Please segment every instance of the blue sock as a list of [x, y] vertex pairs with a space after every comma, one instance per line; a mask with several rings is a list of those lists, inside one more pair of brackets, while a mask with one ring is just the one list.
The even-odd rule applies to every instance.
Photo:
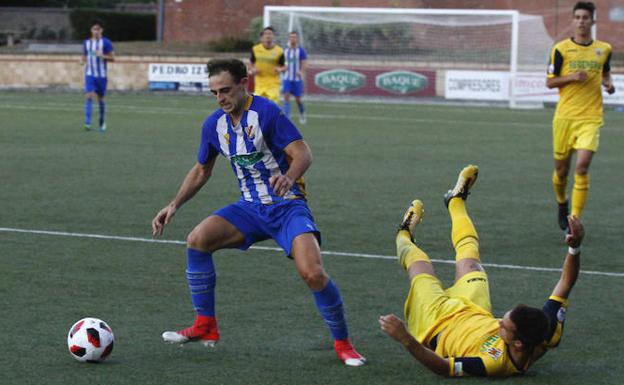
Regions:
[[290, 103], [285, 101], [284, 104], [283, 108], [284, 112], [287, 117], [290, 117]]
[[324, 289], [313, 293], [317, 307], [330, 331], [335, 340], [343, 340], [348, 338], [348, 330], [344, 313], [342, 299], [339, 290], [335, 284], [330, 280]]
[[298, 108], [300, 115], [303, 115], [304, 113], [304, 106], [303, 102], [299, 103], [298, 104]]
[[91, 125], [92, 113], [92, 99], [86, 99], [85, 102], [84, 106], [85, 122], [86, 125]]
[[99, 103], [99, 123], [100, 127], [104, 124], [105, 112], [105, 102], [102, 100], [100, 100]]
[[192, 302], [197, 313], [204, 316], [215, 316], [215, 298], [216, 274], [211, 253], [204, 252], [188, 248], [187, 251], [187, 261], [188, 261], [186, 274], [188, 283], [192, 298]]

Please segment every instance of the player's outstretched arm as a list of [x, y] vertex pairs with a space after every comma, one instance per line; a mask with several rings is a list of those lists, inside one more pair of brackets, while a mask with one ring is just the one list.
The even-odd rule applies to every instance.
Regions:
[[169, 224], [176, 212], [182, 205], [193, 197], [210, 178], [216, 159], [216, 157], [203, 164], [197, 163], [190, 169], [182, 183], [174, 199], [166, 206], [158, 212], [152, 221], [152, 228], [154, 236], [162, 235], [165, 225]]
[[439, 356], [433, 351], [420, 343], [410, 334], [405, 326], [404, 322], [393, 314], [380, 316], [379, 323], [382, 330], [387, 334], [405, 347], [416, 360], [435, 373], [442, 376], [450, 376], [450, 364], [449, 360]]
[[603, 72], [602, 79], [602, 84], [605, 88], [605, 89], [608, 94], [612, 94], [615, 93], [615, 88], [610, 72]]
[[311, 164], [313, 159], [311, 150], [303, 138], [292, 142], [285, 147], [284, 151], [291, 160], [289, 168], [285, 174], [281, 174], [275, 175], [270, 178], [270, 185], [278, 196], [284, 196], [298, 179], [302, 177]]
[[566, 236], [566, 241], [569, 247], [569, 249], [564, 262], [561, 276], [551, 295], [566, 299], [567, 299], [578, 277], [580, 269], [580, 249], [584, 234], [584, 228], [580, 220], [573, 216], [569, 216], [568, 219], [570, 234]]

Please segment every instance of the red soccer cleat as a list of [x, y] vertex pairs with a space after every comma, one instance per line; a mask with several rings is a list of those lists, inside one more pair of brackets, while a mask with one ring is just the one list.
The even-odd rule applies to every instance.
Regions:
[[350, 366], [360, 366], [365, 365], [366, 359], [355, 350], [349, 338], [343, 340], [334, 340], [334, 346], [335, 350], [338, 357], [345, 365]]
[[206, 347], [214, 347], [220, 338], [217, 323], [215, 317], [203, 316], [198, 315], [196, 318], [195, 323], [190, 327], [176, 331], [165, 331], [162, 335], [162, 337], [165, 342], [182, 344], [195, 341], [201, 342]]

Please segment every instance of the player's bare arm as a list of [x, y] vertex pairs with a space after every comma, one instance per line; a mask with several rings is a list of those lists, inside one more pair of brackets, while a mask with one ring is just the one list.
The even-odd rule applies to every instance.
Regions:
[[174, 199], [169, 204], [159, 211], [152, 221], [153, 236], [159, 236], [163, 233], [165, 225], [169, 224], [176, 212], [182, 205], [193, 197], [202, 187], [206, 183], [210, 177], [217, 158], [213, 158], [204, 165], [197, 163], [190, 169], [182, 183]]
[[380, 326], [383, 331], [406, 348], [415, 359], [435, 373], [442, 376], [450, 376], [450, 364], [449, 360], [438, 356], [435, 352], [418, 342], [408, 331], [403, 321], [393, 314], [380, 316], [379, 321]]
[[566, 237], [566, 241], [570, 248], [564, 262], [561, 276], [551, 295], [566, 299], [567, 299], [578, 277], [580, 269], [580, 248], [584, 235], [584, 228], [580, 220], [573, 216], [569, 216], [568, 219], [570, 234]]
[[295, 181], [302, 177], [311, 164], [313, 159], [312, 153], [307, 143], [303, 140], [296, 140], [288, 145], [284, 150], [287, 155], [291, 160], [288, 171], [284, 174], [280, 174], [272, 176], [269, 181], [270, 185], [278, 196], [284, 196], [290, 189], [293, 185]]
[[615, 93], [615, 87], [610, 72], [604, 72], [602, 76], [602, 84], [605, 88], [605, 91], [609, 94], [611, 94]]
[[307, 60], [301, 60], [300, 63], [300, 68], [298, 71], [298, 75], [303, 79], [305, 76], [305, 72], [307, 68]]
[[98, 51], [96, 54], [97, 56], [102, 58], [108, 61], [114, 61], [115, 59], [114, 52], [105, 53], [102, 51]]
[[573, 73], [566, 76], [558, 76], [547, 78], [546, 84], [549, 89], [555, 88], [559, 88], [571, 83], [576, 82], [585, 82], [588, 78], [588, 74], [584, 71], [578, 71]]

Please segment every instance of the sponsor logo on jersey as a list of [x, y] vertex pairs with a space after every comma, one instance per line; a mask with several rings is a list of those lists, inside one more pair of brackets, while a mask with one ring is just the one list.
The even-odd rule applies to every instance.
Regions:
[[263, 153], [259, 152], [255, 152], [247, 154], [240, 154], [232, 156], [231, 159], [233, 162], [242, 167], [247, 167], [252, 166], [259, 162], [263, 158]]
[[342, 93], [353, 91], [362, 87], [366, 84], [366, 76], [358, 72], [342, 69], [336, 69], [332, 70], [324, 71], [316, 74], [314, 79], [316, 86], [322, 89], [333, 92]]
[[427, 77], [417, 73], [408, 71], [392, 71], [377, 75], [375, 79], [375, 86], [380, 89], [384, 90], [391, 93], [400, 94], [409, 94], [418, 92], [427, 88], [428, 84], [428, 80]]

